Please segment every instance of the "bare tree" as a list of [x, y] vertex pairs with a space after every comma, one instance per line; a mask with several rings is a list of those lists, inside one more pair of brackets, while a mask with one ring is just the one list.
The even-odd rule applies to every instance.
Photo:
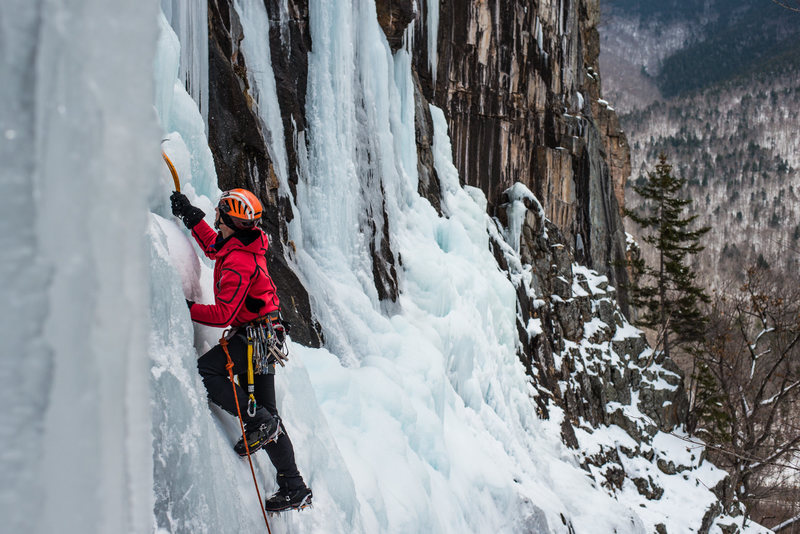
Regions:
[[797, 487], [797, 459], [800, 454], [800, 424], [794, 411], [800, 398], [800, 291], [795, 281], [781, 280], [766, 270], [754, 268], [748, 271], [743, 285], [738, 290], [718, 293], [713, 303], [707, 335], [695, 352], [695, 377], [696, 390], [693, 409], [694, 433], [709, 442], [713, 460], [731, 474], [721, 495], [725, 504], [732, 507], [737, 500], [746, 503], [751, 514], [761, 504], [770, 503], [787, 492], [782, 480], [787, 477], [794, 481], [788, 488]]
[[792, 11], [799, 12], [800, 12], [800, 1], [795, 1], [796, 5], [794, 6], [793, 6], [788, 3], [777, 0], [772, 0], [773, 2], [774, 3], [782, 7]]

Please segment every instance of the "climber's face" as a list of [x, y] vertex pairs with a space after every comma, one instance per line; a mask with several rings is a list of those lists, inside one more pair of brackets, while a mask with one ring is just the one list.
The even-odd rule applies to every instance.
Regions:
[[228, 236], [234, 234], [235, 230], [224, 223], [221, 218], [218, 206], [215, 210], [215, 225], [214, 223], [215, 228], [222, 232], [223, 237], [227, 238]]

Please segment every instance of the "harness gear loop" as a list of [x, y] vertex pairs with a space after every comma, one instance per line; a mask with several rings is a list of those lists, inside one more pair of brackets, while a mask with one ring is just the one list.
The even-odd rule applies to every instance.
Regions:
[[238, 396], [236, 390], [236, 386], [233, 373], [234, 364], [228, 350], [228, 341], [224, 334], [219, 343], [227, 357], [226, 369], [229, 371], [229, 377], [232, 385], [237, 412], [250, 468], [264, 520], [267, 527], [268, 534], [272, 534], [268, 521], [264, 503], [262, 499], [256, 477], [248, 443], [247, 440], [242, 417], [241, 410], [238, 403]]

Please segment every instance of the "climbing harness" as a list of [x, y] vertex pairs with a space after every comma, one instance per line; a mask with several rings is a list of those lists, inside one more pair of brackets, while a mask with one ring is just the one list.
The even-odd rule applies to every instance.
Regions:
[[172, 176], [176, 191], [180, 193], [180, 182], [178, 174], [174, 166], [169, 158], [163, 150], [162, 152], [162, 156], [168, 167]]
[[288, 348], [285, 342], [285, 328], [280, 321], [281, 317], [279, 312], [274, 312], [248, 323], [244, 328], [247, 342], [247, 359], [248, 367], [247, 376], [248, 380], [247, 389], [249, 397], [247, 411], [248, 415], [254, 417], [257, 408], [254, 393], [254, 374], [268, 374], [270, 366], [276, 362], [285, 367], [285, 362], [288, 358]]
[[271, 532], [264, 503], [262, 500], [256, 477], [244, 426], [241, 410], [239, 406], [233, 372], [234, 364], [231, 358], [228, 348], [228, 340], [226, 335], [223, 335], [219, 342], [227, 358], [226, 368], [228, 371], [233, 390], [235, 403], [236, 404], [238, 417], [250, 468], [264, 520], [267, 527], [268, 534], [271, 534]]

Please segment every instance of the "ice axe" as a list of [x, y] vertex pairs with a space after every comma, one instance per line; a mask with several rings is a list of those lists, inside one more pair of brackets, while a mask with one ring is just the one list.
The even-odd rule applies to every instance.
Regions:
[[168, 167], [172, 176], [174, 183], [176, 192], [181, 192], [180, 186], [180, 182], [178, 174], [173, 164], [169, 158], [162, 149], [162, 156]]

